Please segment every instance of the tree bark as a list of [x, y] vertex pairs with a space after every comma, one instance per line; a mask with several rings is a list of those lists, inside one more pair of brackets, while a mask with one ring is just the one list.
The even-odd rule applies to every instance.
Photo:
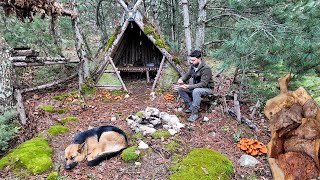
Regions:
[[190, 28], [189, 15], [188, 0], [182, 0], [181, 3], [182, 3], [183, 13], [184, 21], [185, 35], [186, 51], [188, 55], [190, 54], [192, 49], [191, 40], [191, 32]]
[[14, 106], [14, 102], [13, 83], [13, 67], [11, 61], [7, 60], [9, 59], [9, 54], [4, 50], [5, 48], [5, 44], [0, 41], [0, 89], [0, 114], [4, 112], [6, 109], [11, 108]]
[[171, 0], [171, 19], [170, 17], [171, 23], [171, 39], [174, 43], [176, 39], [176, 30], [175, 15], [175, 0]]
[[54, 41], [54, 43], [56, 46], [58, 53], [59, 56], [64, 57], [63, 53], [62, 52], [62, 43], [61, 39], [60, 34], [58, 23], [58, 16], [56, 15], [54, 16], [52, 16], [51, 23], [51, 31]]
[[151, 3], [152, 16], [151, 16], [153, 20], [153, 21], [155, 24], [158, 31], [159, 32], [161, 32], [160, 25], [158, 17], [158, 7], [157, 3], [158, 5], [158, 0], [153, 0], [149, 3]]
[[199, 8], [198, 18], [197, 23], [196, 37], [195, 44], [195, 49], [200, 50], [202, 50], [203, 44], [204, 46], [205, 30], [206, 12], [206, 10], [207, 0], [198, 0]]
[[[88, 55], [85, 49], [85, 46], [82, 34], [78, 24], [79, 22], [79, 20], [78, 15], [76, 18], [72, 19], [72, 25], [75, 36], [75, 42], [76, 46], [77, 54], [81, 62], [80, 66], [79, 67], [79, 82], [80, 84], [83, 83], [84, 79], [90, 76], [89, 75], [88, 59]], [[74, 7], [74, 12], [76, 12], [76, 7]], [[74, 0], [74, 4], [76, 4], [75, 2]]]

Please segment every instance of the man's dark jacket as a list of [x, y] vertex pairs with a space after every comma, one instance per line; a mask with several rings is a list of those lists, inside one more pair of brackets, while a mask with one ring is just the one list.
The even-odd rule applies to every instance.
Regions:
[[188, 80], [191, 78], [193, 78], [193, 84], [191, 84], [189, 85], [189, 89], [194, 90], [192, 89], [199, 88], [213, 88], [214, 84], [212, 77], [212, 71], [210, 67], [202, 60], [197, 70], [198, 71], [195, 71], [195, 67], [192, 66], [190, 67], [188, 72], [181, 77], [182, 81], [186, 82]]

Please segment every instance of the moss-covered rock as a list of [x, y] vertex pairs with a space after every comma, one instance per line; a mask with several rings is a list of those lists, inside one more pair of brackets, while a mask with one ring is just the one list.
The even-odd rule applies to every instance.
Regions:
[[164, 138], [172, 137], [171, 136], [171, 135], [169, 131], [165, 130], [158, 130], [151, 136], [155, 139], [159, 139], [163, 137]]
[[66, 124], [73, 121], [77, 121], [79, 119], [76, 117], [71, 116], [63, 118], [61, 122], [62, 124]]
[[227, 157], [216, 151], [209, 149], [204, 149], [200, 148], [198, 149], [194, 149], [180, 162], [171, 166], [170, 170], [176, 172], [169, 177], [170, 180], [178, 180], [182, 179], [187, 180], [202, 179], [206, 179], [210, 180], [214, 179], [229, 180], [233, 172], [233, 168], [232, 163]]
[[178, 152], [178, 151], [181, 146], [180, 144], [175, 141], [171, 141], [171, 142], [165, 145], [164, 146], [166, 150], [172, 153]]
[[55, 112], [55, 110], [54, 106], [48, 105], [44, 105], [40, 106], [40, 108], [41, 109], [46, 112], [53, 113]]
[[128, 161], [137, 160], [139, 158], [140, 152], [139, 152], [137, 147], [135, 146], [131, 146], [133, 147], [130, 147], [126, 149], [122, 152], [120, 156], [121, 156], [121, 157], [124, 161]]
[[50, 135], [56, 136], [60, 134], [62, 134], [70, 131], [69, 130], [67, 127], [66, 127], [60, 124], [57, 124], [52, 126], [47, 130]]
[[29, 172], [33, 174], [40, 174], [45, 172], [49, 170], [53, 165], [53, 163], [51, 157], [53, 153], [53, 151], [49, 146], [47, 139], [46, 139], [42, 137], [37, 137], [22, 144], [16, 149], [0, 160], [0, 169], [4, 168], [5, 166], [9, 166], [10, 168], [17, 169], [19, 172], [21, 167], [25, 169]]
[[58, 172], [54, 172], [50, 173], [46, 179], [47, 180], [58, 180], [58, 176], [59, 176]]

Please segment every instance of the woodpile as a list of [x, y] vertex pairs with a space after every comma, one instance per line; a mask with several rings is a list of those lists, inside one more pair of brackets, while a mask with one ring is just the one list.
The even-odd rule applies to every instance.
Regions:
[[291, 79], [291, 75], [289, 74], [279, 79], [278, 81], [280, 85], [280, 94], [277, 96], [267, 101], [264, 112], [266, 116], [270, 121], [271, 132], [272, 136], [270, 141], [268, 144], [268, 148], [269, 164], [270, 164], [274, 179], [279, 180], [283, 179], [287, 180], [304, 179], [311, 179], [319, 177], [319, 159], [320, 137], [320, 110], [318, 105], [306, 91], [303, 87], [301, 87], [294, 91], [288, 91], [288, 84]]

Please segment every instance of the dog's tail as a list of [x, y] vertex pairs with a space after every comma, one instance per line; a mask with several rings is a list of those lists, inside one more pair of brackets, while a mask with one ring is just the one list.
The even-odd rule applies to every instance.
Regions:
[[127, 149], [125, 148], [124, 148], [120, 150], [119, 151], [107, 153], [97, 157], [98, 158], [96, 158], [92, 160], [87, 162], [87, 165], [90, 166], [95, 166], [99, 164], [101, 162], [107, 159], [109, 159], [116, 156], [121, 153], [124, 149]]

